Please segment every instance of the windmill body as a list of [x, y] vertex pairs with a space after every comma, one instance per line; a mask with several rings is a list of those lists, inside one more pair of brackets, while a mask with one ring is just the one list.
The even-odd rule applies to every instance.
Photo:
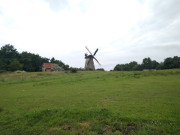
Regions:
[[93, 59], [92, 55], [87, 55], [89, 56], [85, 56], [86, 61], [85, 62], [85, 69], [87, 70], [91, 69], [89, 70], [95, 70], [94, 62]]
[[95, 70], [94, 62], [93, 59], [95, 59], [99, 65], [100, 65], [100, 64], [96, 58], [95, 57], [96, 52], [97, 54], [98, 49], [96, 49], [96, 50], [93, 55], [87, 47], [84, 47], [89, 51], [90, 55], [86, 54], [85, 55], [85, 60], [86, 58], [85, 65], [85, 69], [88, 70]]

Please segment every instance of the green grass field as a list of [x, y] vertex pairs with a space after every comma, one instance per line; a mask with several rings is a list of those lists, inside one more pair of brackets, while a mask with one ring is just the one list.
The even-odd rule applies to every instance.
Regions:
[[176, 135], [180, 134], [180, 69], [175, 69], [173, 70], [154, 71], [118, 72], [89, 72], [67, 73], [64, 72], [60, 73], [50, 72], [52, 73], [8, 73], [0, 74], [0, 135], [6, 135], [10, 134], [17, 135], [57, 135], [69, 134], [76, 135], [94, 135], [98, 134], [113, 135], [132, 135], [136, 134], [141, 135], [154, 135], [163, 134]]

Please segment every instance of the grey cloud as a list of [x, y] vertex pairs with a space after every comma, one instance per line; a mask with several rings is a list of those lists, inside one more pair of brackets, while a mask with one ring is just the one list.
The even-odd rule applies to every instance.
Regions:
[[176, 17], [178, 15], [180, 15], [179, 11], [180, 5], [180, 1], [178, 0], [168, 0], [164, 1], [158, 1], [155, 3], [154, 4], [152, 8], [152, 11], [153, 9], [155, 15], [159, 17], [159, 18], [164, 20], [168, 19], [172, 19]]
[[176, 41], [180, 41], [179, 37], [180, 33], [180, 11], [179, 13], [180, 5], [180, 1], [178, 0], [170, 0], [162, 1], [158, 0], [160, 1], [156, 1], [151, 4], [151, 10], [152, 16], [149, 18], [148, 19], [139, 21], [137, 25], [137, 32], [136, 30], [132, 30], [133, 38], [132, 40], [138, 40], [132, 44], [137, 47], [144, 46], [151, 46], [154, 44], [162, 44], [168, 42]]
[[152, 17], [146, 20], [142, 20], [139, 22], [139, 26], [144, 28], [144, 31], [155, 30], [159, 30], [163, 29], [169, 25], [172, 24], [173, 21], [179, 17], [180, 17], [180, 11], [179, 13], [180, 5], [180, 1], [178, 0], [169, 0], [163, 1], [159, 0], [152, 4], [151, 8], [150, 9], [153, 15], [152, 16]]
[[148, 52], [146, 53], [149, 54], [150, 57], [155, 59], [156, 60], [160, 62], [161, 61], [165, 58], [169, 57], [178, 56], [180, 51], [180, 45], [172, 45], [174, 44], [165, 46], [159, 45], [153, 46], [149, 47], [151, 46], [147, 47]]
[[47, 2], [48, 2], [51, 9], [55, 11], [58, 11], [68, 7], [69, 5], [68, 0], [43, 0]]

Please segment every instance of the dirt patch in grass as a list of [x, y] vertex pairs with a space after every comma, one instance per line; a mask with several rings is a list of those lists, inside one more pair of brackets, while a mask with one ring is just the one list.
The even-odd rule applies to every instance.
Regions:
[[53, 135], [55, 131], [56, 132], [61, 130], [61, 127], [56, 126], [58, 127], [52, 127], [48, 129], [48, 133], [49, 135]]
[[78, 129], [76, 133], [78, 135], [83, 135], [84, 133], [82, 129]]
[[[69, 132], [73, 132], [77, 135], [84, 135], [84, 128], [88, 128], [90, 125], [90, 123], [88, 122], [80, 122], [82, 123], [77, 123], [74, 125], [73, 123], [72, 125], [70, 124], [64, 125], [62, 129], [63, 130]], [[83, 127], [78, 127], [78, 125], [82, 126]]]
[[70, 131], [74, 129], [75, 128], [71, 125], [66, 125], [63, 129], [63, 130], [68, 131]]
[[138, 126], [136, 124], [132, 123], [128, 123], [126, 127], [127, 128], [123, 128], [122, 133], [126, 134], [130, 134], [132, 132], [130, 131], [137, 132], [139, 130]]
[[59, 126], [55, 127], [52, 127], [48, 129], [48, 134], [51, 135], [55, 134], [55, 133], [60, 131], [61, 129], [61, 127], [57, 127]]
[[49, 127], [49, 132], [57, 131], [61, 130], [61, 127], [51, 127], [50, 129]]
[[87, 127], [86, 128], [90, 126], [90, 123], [88, 122], [80, 122], [82, 123], [78, 123], [83, 127]]
[[127, 125], [121, 126], [115, 126], [115, 128], [111, 131], [114, 132], [119, 131], [125, 135], [129, 135], [133, 132], [137, 133], [139, 129], [138, 125], [133, 123], [127, 123]]

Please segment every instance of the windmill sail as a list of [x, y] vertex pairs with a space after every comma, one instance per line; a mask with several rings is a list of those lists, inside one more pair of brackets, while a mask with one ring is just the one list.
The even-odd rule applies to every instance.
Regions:
[[94, 51], [94, 57], [96, 53], [97, 53], [98, 49], [96, 49], [95, 53]]
[[101, 66], [101, 65], [98, 60], [94, 57], [94, 58], [100, 66]]
[[92, 54], [86, 45], [85, 47], [91, 55], [92, 55]]

